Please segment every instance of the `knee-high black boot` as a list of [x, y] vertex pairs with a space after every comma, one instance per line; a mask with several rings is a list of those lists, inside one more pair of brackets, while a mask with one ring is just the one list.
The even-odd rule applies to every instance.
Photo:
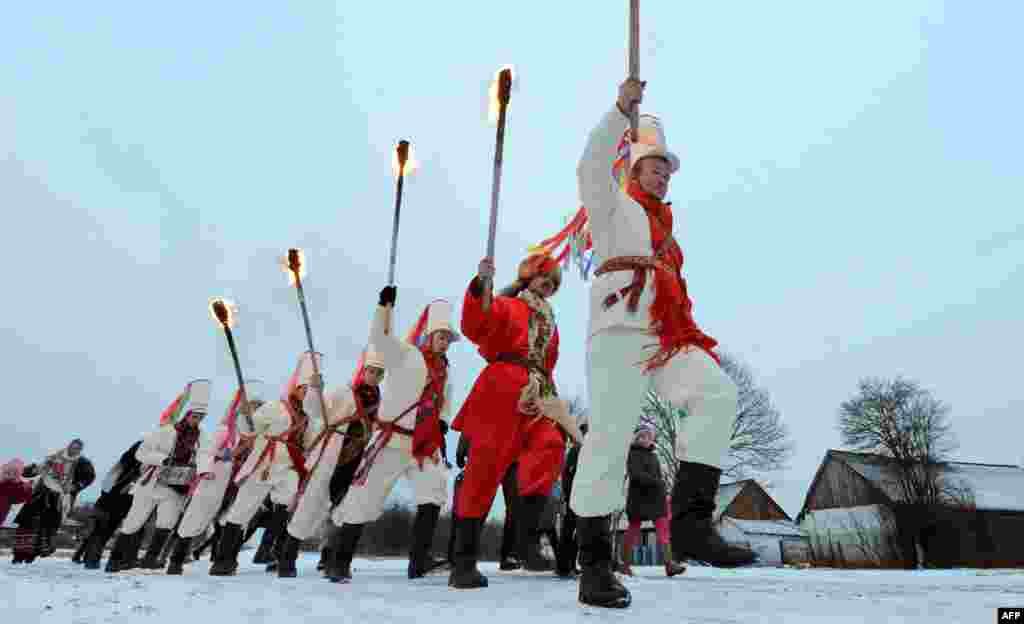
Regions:
[[177, 535], [173, 549], [169, 557], [169, 561], [166, 573], [169, 575], [181, 575], [183, 572], [183, 567], [189, 554], [192, 538], [187, 538]]
[[455, 524], [456, 537], [454, 566], [449, 578], [449, 586], [459, 589], [468, 589], [483, 588], [488, 586], [488, 579], [477, 568], [480, 549], [480, 537], [484, 520], [480, 518], [458, 518]]
[[344, 524], [341, 528], [331, 533], [328, 550], [334, 555], [325, 572], [325, 577], [332, 582], [339, 583], [347, 583], [352, 579], [351, 562], [363, 530], [364, 524]]
[[111, 551], [105, 571], [109, 573], [113, 573], [133, 569], [138, 566], [138, 552], [140, 547], [143, 534], [143, 528], [132, 534], [119, 533]]
[[627, 608], [631, 602], [631, 594], [619, 581], [612, 570], [612, 539], [609, 516], [579, 517], [577, 530], [580, 554], [581, 572], [578, 598], [581, 603], [604, 608]]
[[113, 528], [110, 522], [110, 516], [106, 512], [98, 511], [94, 517], [95, 522], [93, 530], [85, 541], [82, 557], [82, 562], [85, 569], [99, 569], [103, 551], [106, 544], [113, 532]]
[[517, 521], [519, 525], [519, 551], [523, 567], [528, 571], [537, 572], [551, 571], [554, 567], [551, 561], [543, 556], [540, 549], [540, 536], [542, 532], [539, 528], [541, 517], [548, 503], [548, 497], [541, 495], [520, 497], [520, 512]]
[[236, 573], [238, 565], [237, 557], [242, 544], [243, 532], [241, 525], [229, 523], [223, 526], [222, 533], [217, 545], [214, 563], [210, 566], [209, 574], [215, 576], [230, 576]]
[[756, 561], [756, 554], [747, 549], [726, 543], [713, 527], [713, 514], [715, 507], [715, 500], [720, 484], [721, 470], [713, 466], [682, 461], [678, 469], [672, 495], [671, 545], [673, 554], [678, 560], [695, 559], [717, 567], [736, 567], [750, 564]]
[[448, 561], [434, 559], [431, 553], [431, 548], [440, 512], [440, 506], [431, 504], [427, 504], [418, 506], [412, 530], [410, 556], [407, 574], [409, 579], [415, 579], [448, 568]]
[[139, 567], [143, 569], [162, 569], [163, 566], [160, 560], [160, 556], [166, 543], [170, 537], [171, 529], [156, 529], [153, 534], [151, 539], [145, 556]]
[[279, 578], [293, 578], [297, 576], [297, 571], [296, 562], [301, 542], [299, 539], [293, 536], [285, 530], [279, 540], [280, 546], [279, 550], [277, 572]]

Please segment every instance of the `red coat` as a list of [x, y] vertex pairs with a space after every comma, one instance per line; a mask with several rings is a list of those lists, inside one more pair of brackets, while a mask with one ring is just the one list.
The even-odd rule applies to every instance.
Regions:
[[25, 480], [0, 481], [0, 525], [3, 525], [12, 506], [27, 502], [31, 497], [33, 489], [32, 483]]
[[[474, 278], [466, 292], [462, 312], [461, 330], [464, 336], [479, 347], [479, 353], [489, 363], [478, 377], [472, 390], [452, 424], [452, 428], [466, 435], [471, 443], [475, 440], [498, 442], [517, 430], [522, 422], [530, 418], [519, 412], [518, 403], [521, 391], [529, 381], [528, 371], [522, 365], [495, 361], [500, 354], [512, 354], [525, 359], [528, 355], [529, 320], [534, 311], [521, 299], [497, 296], [493, 298], [490, 309], [485, 314]], [[544, 366], [551, 375], [558, 360], [559, 337], [556, 326], [546, 350]]]

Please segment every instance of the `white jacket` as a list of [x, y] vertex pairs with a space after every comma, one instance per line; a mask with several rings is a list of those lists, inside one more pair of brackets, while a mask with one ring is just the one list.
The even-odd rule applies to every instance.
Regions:
[[[579, 196], [587, 209], [596, 263], [602, 262], [616, 256], [651, 256], [653, 252], [648, 218], [642, 206], [620, 190], [611, 173], [612, 164], [616, 156], [616, 148], [629, 124], [628, 118], [614, 105], [590, 134], [578, 167]], [[590, 336], [608, 327], [621, 326], [647, 330], [650, 326], [649, 308], [654, 299], [654, 277], [650, 272], [635, 314], [628, 313], [625, 301], [620, 300], [608, 310], [604, 309], [603, 302], [608, 295], [625, 287], [632, 281], [632, 271], [612, 272], [595, 278], [591, 290]]]
[[[378, 413], [378, 421], [391, 422], [413, 405], [419, 401], [428, 379], [428, 370], [424, 359], [418, 348], [386, 333], [388, 310], [384, 307], [378, 305], [371, 328], [371, 343], [381, 359], [387, 372]], [[444, 406], [440, 418], [446, 422], [450, 422], [451, 414], [451, 384], [447, 383], [445, 390]], [[409, 436], [393, 435], [388, 445], [411, 451], [412, 441]], [[415, 426], [416, 410], [412, 410], [395, 423], [399, 427], [412, 430]]]
[[[214, 467], [218, 458], [223, 459], [217, 449], [218, 441], [226, 434], [228, 429], [227, 424], [221, 422], [217, 429], [211, 437], [204, 436], [201, 443], [200, 448], [197, 452], [197, 469], [198, 473], [210, 473], [214, 472]], [[240, 433], [250, 434], [254, 430], [248, 426], [248, 422], [244, 415], [239, 412], [237, 416], [236, 431]]]
[[[268, 437], [279, 436], [288, 430], [292, 425], [290, 414], [279, 399], [266, 402], [253, 416], [256, 436], [252, 450], [235, 480], [239, 481], [254, 473], [258, 473], [253, 477], [258, 479], [270, 460], [270, 479], [276, 481], [294, 467], [285, 444], [276, 442], [272, 460], [263, 457], [264, 451], [271, 442]], [[303, 449], [307, 449], [315, 437], [318, 429], [319, 419], [317, 415], [310, 414], [308, 424], [302, 440]]]

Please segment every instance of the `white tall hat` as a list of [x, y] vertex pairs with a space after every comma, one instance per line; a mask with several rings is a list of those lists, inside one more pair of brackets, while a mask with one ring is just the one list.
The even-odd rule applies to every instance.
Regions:
[[387, 369], [382, 358], [378, 352], [374, 349], [373, 345], [369, 345], [366, 350], [363, 363], [364, 365], [381, 369]]
[[245, 386], [246, 396], [249, 401], [266, 402], [268, 396], [266, 383], [261, 380], [252, 379], [245, 381]]
[[211, 393], [211, 381], [207, 379], [199, 379], [191, 382], [188, 387], [188, 394], [187, 401], [180, 413], [184, 415], [191, 411], [201, 412], [205, 413], [208, 412]]
[[306, 351], [301, 354], [295, 370], [289, 382], [286, 394], [290, 392], [294, 386], [305, 385], [309, 385], [315, 373], [314, 368], [314, 357], [317, 371], [322, 371], [322, 354], [318, 352], [314, 352]]
[[630, 168], [634, 167], [642, 158], [653, 157], [661, 157], [668, 161], [671, 169], [671, 173], [675, 173], [680, 168], [680, 159], [668, 149], [663, 127], [660, 120], [657, 116], [649, 114], [641, 114], [638, 119], [637, 142], [630, 144]]
[[452, 324], [453, 308], [451, 304], [444, 300], [436, 300], [427, 306], [408, 338], [408, 342], [418, 345], [422, 344], [434, 331], [443, 330], [450, 332], [453, 342], [458, 341], [461, 337]]

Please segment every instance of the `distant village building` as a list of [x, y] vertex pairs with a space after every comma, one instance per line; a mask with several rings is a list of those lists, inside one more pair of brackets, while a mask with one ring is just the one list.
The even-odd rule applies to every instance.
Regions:
[[[809, 541], [803, 532], [765, 490], [755, 481], [749, 479], [721, 485], [716, 500], [714, 522], [719, 532], [726, 541], [750, 548], [759, 554], [758, 565], [777, 566], [807, 562], [810, 556]], [[634, 553], [635, 565], [662, 565], [664, 560], [664, 554], [657, 543], [653, 522], [646, 522], [641, 525], [641, 540]], [[621, 539], [629, 523], [623, 513], [618, 521], [617, 539]]]
[[[797, 522], [809, 537], [816, 564], [858, 567], [913, 567], [917, 560], [917, 546], [901, 515], [902, 497], [897, 466], [891, 458], [874, 454], [828, 450], [810, 486]], [[925, 563], [938, 567], [1024, 567], [1024, 470], [1020, 466], [954, 462], [941, 464], [939, 480], [943, 487], [958, 494], [959, 503], [929, 511], [929, 523], [918, 540]]]

